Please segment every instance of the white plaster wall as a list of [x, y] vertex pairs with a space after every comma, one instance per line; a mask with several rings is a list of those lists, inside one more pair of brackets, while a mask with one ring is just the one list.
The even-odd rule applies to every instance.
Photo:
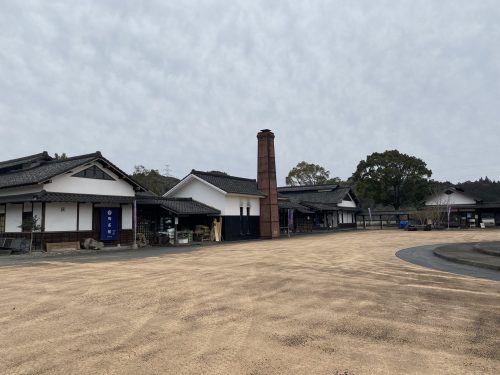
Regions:
[[122, 229], [124, 230], [129, 229], [133, 229], [133, 207], [130, 203], [129, 205], [123, 205], [122, 208]]
[[352, 217], [352, 213], [350, 212], [344, 212], [346, 211], [342, 212], [342, 219], [344, 219], [340, 222], [344, 224], [353, 223]]
[[22, 223], [23, 208], [23, 204], [6, 204], [5, 227], [5, 232], [22, 232], [22, 228], [20, 227]]
[[92, 203], [80, 203], [79, 210], [79, 220], [78, 224], [79, 228], [77, 228], [81, 231], [91, 231], [92, 229], [93, 217], [93, 207]]
[[226, 207], [224, 215], [227, 216], [240, 216], [240, 207], [244, 207], [243, 214], [246, 217], [246, 208], [250, 206], [250, 216], [260, 216], [260, 200], [261, 199], [243, 195], [230, 194], [232, 195], [226, 195]]
[[45, 211], [45, 231], [77, 231], [77, 203], [47, 203]]
[[36, 217], [38, 218], [37, 225], [42, 225], [42, 203], [33, 203], [33, 217], [37, 216]]
[[426, 201], [426, 205], [453, 205], [472, 204], [476, 204], [475, 200], [465, 194], [459, 192], [455, 192], [450, 195], [443, 193], [433, 197]]
[[344, 200], [342, 202], [337, 205], [340, 207], [345, 207], [354, 208], [356, 207], [356, 203], [354, 201], [350, 201]]
[[[168, 197], [187, 198], [191, 198], [205, 204], [215, 208], [221, 211], [221, 215], [227, 215], [226, 210], [226, 205], [225, 194], [216, 190], [215, 189], [196, 179], [192, 179], [183, 186], [174, 192], [168, 195]], [[239, 214], [239, 206], [238, 208], [238, 216]]]
[[14, 188], [0, 189], [0, 196], [18, 195], [23, 194], [29, 194], [39, 192], [43, 189], [42, 185], [35, 185], [37, 186], [22, 187]]
[[76, 168], [70, 173], [54, 177], [51, 183], [44, 184], [44, 190], [52, 192], [77, 193], [84, 194], [112, 195], [113, 196], [136, 196], [133, 187], [127, 182], [119, 178], [108, 169], [101, 166], [97, 163], [96, 165], [107, 173], [112, 177], [116, 179], [115, 181], [94, 179], [88, 178], [72, 177], [72, 175], [91, 166], [93, 164]]

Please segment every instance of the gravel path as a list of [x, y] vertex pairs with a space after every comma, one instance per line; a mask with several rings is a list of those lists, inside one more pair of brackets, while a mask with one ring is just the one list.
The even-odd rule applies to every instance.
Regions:
[[398, 250], [422, 245], [500, 240], [500, 231], [411, 232], [387, 230], [383, 231], [363, 231], [216, 246], [187, 251], [152, 250], [18, 261], [2, 260], [0, 295], [0, 372], [7, 374], [365, 374], [500, 374], [500, 282], [454, 274], [409, 263], [395, 256]]

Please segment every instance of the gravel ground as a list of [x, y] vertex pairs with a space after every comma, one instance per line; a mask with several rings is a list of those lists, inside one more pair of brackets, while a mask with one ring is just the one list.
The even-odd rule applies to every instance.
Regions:
[[500, 231], [465, 231], [411, 232], [387, 230], [351, 232], [205, 247], [186, 252], [146, 251], [143, 256], [128, 252], [80, 257], [69, 257], [3, 262], [0, 268], [0, 373], [13, 374], [361, 374], [500, 374], [500, 282], [442, 272], [403, 261], [394, 255], [398, 250], [428, 244], [500, 240]]

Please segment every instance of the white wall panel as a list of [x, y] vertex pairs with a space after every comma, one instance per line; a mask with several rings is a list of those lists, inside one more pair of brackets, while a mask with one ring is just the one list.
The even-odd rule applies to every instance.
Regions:
[[20, 227], [22, 224], [23, 208], [23, 204], [6, 204], [5, 227], [5, 232], [22, 232], [22, 228]]
[[92, 229], [93, 217], [93, 207], [92, 203], [80, 203], [79, 208], [79, 221], [78, 225], [79, 227], [79, 231], [91, 231]]
[[33, 217], [37, 216], [38, 220], [36, 224], [41, 226], [42, 224], [42, 217], [43, 213], [42, 208], [42, 203], [33, 203]]
[[250, 206], [250, 216], [260, 216], [260, 202], [259, 198], [253, 198], [248, 196], [242, 195], [226, 195], [226, 209], [224, 215], [229, 216], [240, 216], [240, 207], [243, 207], [243, 215], [247, 216], [246, 215], [246, 208]]
[[123, 205], [122, 208], [122, 229], [124, 230], [128, 230], [133, 229], [133, 207], [130, 203], [129, 205]]
[[77, 203], [47, 203], [45, 211], [45, 231], [77, 231]]

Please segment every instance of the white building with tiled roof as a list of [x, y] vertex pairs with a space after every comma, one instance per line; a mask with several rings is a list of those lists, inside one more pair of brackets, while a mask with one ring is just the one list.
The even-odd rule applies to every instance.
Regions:
[[133, 242], [133, 204], [136, 192], [146, 190], [98, 152], [64, 159], [54, 159], [45, 152], [38, 154], [16, 159], [0, 162], [0, 237], [25, 237], [26, 232], [30, 232], [35, 221], [36, 225], [36, 245], [44, 247], [46, 243], [59, 242], [78, 242], [84, 238], [91, 237], [112, 244]]
[[216, 208], [221, 212], [222, 220], [222, 234], [224, 239], [229, 240], [249, 238], [255, 238], [259, 236], [260, 199], [265, 196], [257, 188], [257, 184], [256, 180], [232, 176], [218, 172], [204, 172], [193, 170], [175, 186], [164, 195], [165, 197], [186, 198], [192, 198], [209, 206]]

